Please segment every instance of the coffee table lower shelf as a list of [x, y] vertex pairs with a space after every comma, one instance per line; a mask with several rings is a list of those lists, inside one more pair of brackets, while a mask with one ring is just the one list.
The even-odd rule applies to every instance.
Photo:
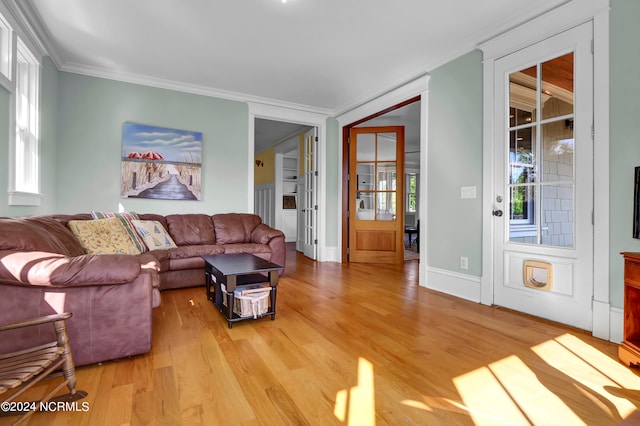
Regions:
[[[248, 254], [229, 254], [225, 255], [212, 255], [202, 256], [205, 261], [206, 296], [221, 313], [228, 323], [228, 327], [232, 328], [233, 323], [246, 320], [257, 319], [269, 316], [274, 320], [276, 312], [276, 300], [279, 272], [285, 268], [281, 266], [264, 260], [258, 257]], [[249, 288], [258, 284], [268, 284], [270, 288], [268, 299], [268, 307], [266, 312], [245, 316], [238, 315], [233, 308], [236, 301], [234, 290], [238, 289]], [[221, 289], [223, 284], [225, 289]]]
[[[275, 303], [277, 286], [270, 287], [270, 293], [268, 297], [268, 308], [266, 312], [253, 315], [242, 316], [236, 313], [233, 309], [238, 300], [235, 296], [235, 292], [227, 292], [214, 282], [212, 286], [207, 285], [207, 298], [218, 310], [228, 322], [229, 328], [232, 328], [233, 323], [246, 320], [259, 319], [267, 316], [271, 316], [271, 320], [275, 320]], [[259, 274], [245, 275], [237, 277], [236, 289], [250, 288], [256, 285], [270, 284], [265, 277]], [[215, 295], [218, 290], [220, 293], [220, 303], [217, 303]], [[213, 291], [210, 290], [213, 286]]]

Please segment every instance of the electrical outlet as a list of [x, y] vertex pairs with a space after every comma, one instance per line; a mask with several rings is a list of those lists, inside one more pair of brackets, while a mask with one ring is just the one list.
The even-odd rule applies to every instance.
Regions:
[[461, 256], [460, 261], [460, 268], [464, 270], [467, 270], [468, 268], [468, 258], [463, 256]]

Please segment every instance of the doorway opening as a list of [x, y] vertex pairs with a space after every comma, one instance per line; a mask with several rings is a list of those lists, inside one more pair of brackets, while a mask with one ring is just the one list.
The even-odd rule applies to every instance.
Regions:
[[396, 177], [396, 183], [399, 178], [403, 192], [397, 201], [395, 218], [404, 230], [401, 248], [404, 260], [414, 260], [419, 259], [420, 236], [419, 228], [420, 220], [420, 192], [419, 187], [420, 177], [421, 99], [419, 95], [347, 125], [343, 127], [342, 184], [342, 256], [343, 262], [353, 261], [351, 255], [354, 244], [350, 220], [356, 212], [350, 212], [350, 184], [355, 185], [355, 176], [349, 176], [350, 157], [349, 138], [353, 129], [377, 127], [400, 126], [404, 127], [403, 176]]
[[[310, 240], [314, 249], [318, 239], [308, 232], [315, 231], [315, 219], [309, 215], [309, 197], [318, 186], [309, 181], [309, 149], [313, 154], [317, 151], [308, 147], [310, 134], [313, 140], [317, 144], [317, 129], [312, 126], [296, 123], [259, 118], [255, 118], [254, 127], [254, 156], [255, 160], [254, 177], [254, 213], [260, 216], [265, 223], [284, 232], [286, 243], [295, 243], [296, 249], [313, 259], [317, 257], [314, 250], [308, 248]], [[312, 178], [316, 178], [318, 173], [314, 173]]]

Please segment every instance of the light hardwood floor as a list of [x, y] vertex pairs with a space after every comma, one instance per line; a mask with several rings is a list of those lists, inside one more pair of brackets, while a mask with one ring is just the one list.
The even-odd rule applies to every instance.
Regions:
[[[140, 357], [78, 368], [78, 387], [89, 392], [87, 412], [36, 413], [29, 425], [332, 425], [615, 425], [640, 406], [640, 376], [617, 361], [615, 345], [592, 337], [584, 332], [498, 308], [484, 306], [425, 289], [417, 284], [418, 261], [406, 262], [404, 266], [315, 263], [290, 250], [286, 274], [279, 283], [276, 320], [265, 319], [237, 323], [231, 329], [205, 297], [204, 287], [163, 292], [161, 307], [154, 310], [154, 331], [152, 352]], [[46, 383], [38, 389], [43, 393], [55, 383]], [[8, 424], [11, 419], [2, 418], [0, 424]]]

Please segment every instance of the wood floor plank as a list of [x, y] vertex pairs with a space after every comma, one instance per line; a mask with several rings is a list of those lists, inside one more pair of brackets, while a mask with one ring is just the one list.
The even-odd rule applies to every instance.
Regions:
[[[417, 284], [419, 263], [415, 260], [401, 265], [380, 265], [317, 263], [289, 249], [286, 274], [279, 280], [276, 321], [265, 318], [237, 323], [229, 330], [226, 321], [206, 298], [203, 287], [164, 291], [161, 306], [153, 310], [153, 347], [146, 355], [77, 368], [78, 386], [88, 392], [89, 412], [35, 413], [28, 425], [205, 425], [214, 424], [255, 426], [288, 425], [520, 425], [616, 425], [640, 406], [640, 375], [617, 361], [617, 345], [591, 337], [589, 333], [497, 307], [489, 307], [425, 289]], [[24, 397], [40, 397], [55, 386], [54, 378], [35, 387]], [[9, 424], [12, 418], [0, 418], [0, 425]]]

